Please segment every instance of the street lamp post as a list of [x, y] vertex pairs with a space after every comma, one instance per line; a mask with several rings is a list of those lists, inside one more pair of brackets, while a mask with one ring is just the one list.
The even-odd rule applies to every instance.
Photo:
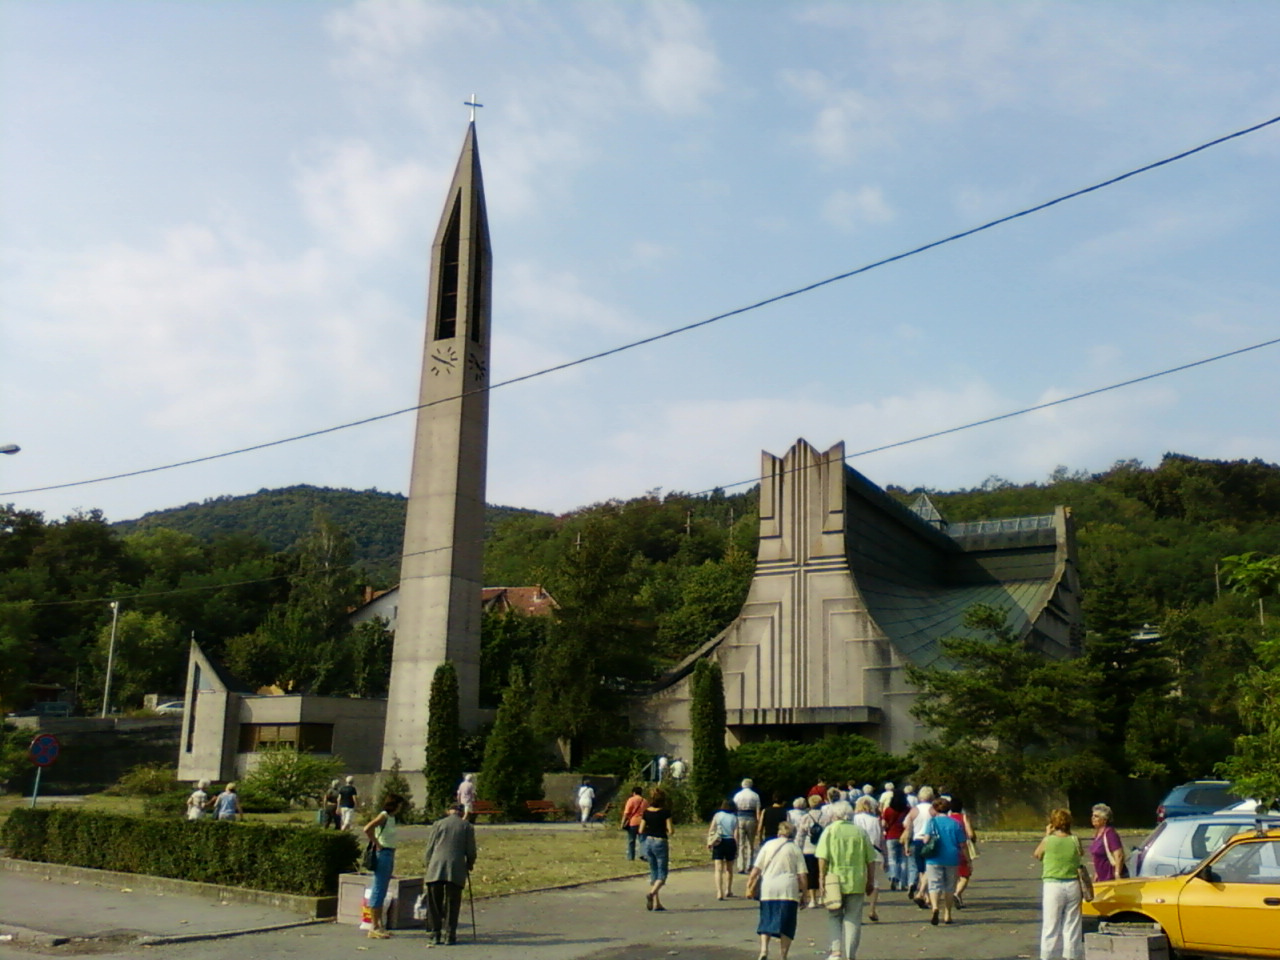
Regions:
[[111, 601], [110, 605], [113, 612], [112, 624], [109, 645], [108, 661], [106, 671], [106, 677], [100, 716], [105, 719], [108, 714], [111, 686], [116, 635], [119, 607], [119, 601]]

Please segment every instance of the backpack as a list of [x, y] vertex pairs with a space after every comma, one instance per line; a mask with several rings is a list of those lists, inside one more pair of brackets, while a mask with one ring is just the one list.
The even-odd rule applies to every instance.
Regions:
[[818, 843], [823, 831], [823, 826], [809, 813], [809, 817], [811, 824], [808, 830], [808, 838], [810, 843], [815, 845]]

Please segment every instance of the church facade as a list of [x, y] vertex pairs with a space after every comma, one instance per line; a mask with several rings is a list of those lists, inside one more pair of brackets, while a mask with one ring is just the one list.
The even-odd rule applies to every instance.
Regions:
[[657, 754], [692, 755], [689, 721], [690, 675], [697, 660], [710, 657], [720, 664], [724, 679], [730, 745], [762, 739], [810, 740], [835, 732], [858, 732], [890, 751], [901, 752], [925, 733], [909, 712], [917, 694], [906, 678], [906, 665], [928, 666], [944, 663], [940, 640], [966, 632], [962, 620], [969, 607], [982, 603], [1002, 610], [1013, 630], [1051, 658], [1078, 656], [1083, 632], [1073, 525], [1069, 509], [1060, 507], [1048, 515], [948, 525], [925, 497], [909, 509], [845, 464], [843, 443], [822, 453], [801, 439], [782, 458], [763, 453], [757, 568], [738, 618], [633, 704], [631, 720], [643, 746]]

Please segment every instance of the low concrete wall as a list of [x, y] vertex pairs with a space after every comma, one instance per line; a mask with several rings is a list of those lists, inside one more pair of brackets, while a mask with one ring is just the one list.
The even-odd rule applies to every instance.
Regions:
[[77, 881], [106, 883], [115, 886], [126, 886], [141, 892], [189, 896], [221, 902], [264, 905], [314, 919], [331, 919], [337, 914], [338, 896], [309, 897], [145, 875], [102, 870], [1, 857], [0, 870], [37, 876]]

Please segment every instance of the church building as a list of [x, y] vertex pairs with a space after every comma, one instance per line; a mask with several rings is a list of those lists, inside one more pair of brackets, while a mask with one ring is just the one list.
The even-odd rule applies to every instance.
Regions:
[[634, 702], [631, 719], [643, 746], [657, 754], [691, 756], [689, 721], [690, 675], [699, 658], [714, 658], [723, 672], [730, 745], [764, 739], [814, 740], [830, 733], [859, 733], [890, 752], [901, 753], [926, 732], [909, 713], [917, 693], [906, 680], [906, 665], [929, 666], [943, 662], [940, 640], [964, 633], [963, 615], [975, 603], [1002, 609], [1015, 632], [1053, 659], [1079, 655], [1083, 629], [1071, 511], [1059, 506], [1053, 514], [948, 525], [925, 496], [909, 509], [845, 463], [843, 443], [821, 453], [801, 439], [782, 458], [763, 453], [757, 566], [744, 606], [731, 624], [662, 679], [653, 693]]

